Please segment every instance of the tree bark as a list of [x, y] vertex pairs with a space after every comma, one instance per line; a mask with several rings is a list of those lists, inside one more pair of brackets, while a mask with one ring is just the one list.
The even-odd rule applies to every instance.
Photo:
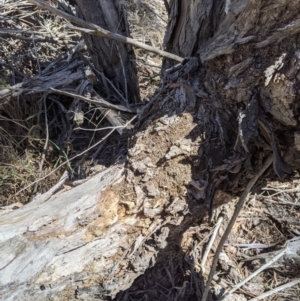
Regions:
[[[285, 131], [283, 127], [290, 127], [289, 138], [287, 159], [294, 168], [300, 167], [294, 159], [300, 155], [295, 153], [299, 148], [297, 122], [299, 105], [296, 100], [299, 96], [299, 30], [300, 26], [298, 5], [297, 1], [280, 1], [276, 4], [268, 1], [193, 1], [190, 7], [185, 1], [173, 0], [171, 4], [171, 10], [168, 29], [165, 38], [166, 50], [184, 57], [196, 56], [200, 58], [203, 65], [200, 69], [205, 75], [198, 84], [208, 95], [207, 100], [213, 98], [229, 109], [231, 117], [238, 118], [238, 111], [243, 110], [251, 103], [259, 103], [251, 106], [261, 113], [272, 114], [272, 119], [256, 121], [263, 127], [262, 123], [268, 124], [269, 140], [275, 154], [278, 154], [277, 139], [271, 132], [276, 131]], [[288, 169], [282, 161], [277, 167], [276, 159], [274, 163], [275, 170], [280, 177], [284, 177], [285, 172], [279, 169]], [[220, 111], [223, 124], [224, 133], [232, 126], [226, 123], [226, 119]], [[244, 122], [240, 118], [240, 122], [232, 125], [237, 130], [242, 130]], [[250, 136], [256, 136], [256, 132], [247, 131]], [[287, 146], [286, 140], [282, 139], [281, 144]], [[246, 110], [246, 114], [255, 114]], [[197, 94], [194, 84], [193, 92]], [[245, 149], [249, 152], [248, 148], [242, 143]], [[237, 150], [237, 146], [233, 149]]]
[[[93, 63], [95, 67], [101, 74], [97, 74], [101, 83], [103, 92], [106, 97], [110, 97], [113, 95], [115, 99], [122, 102], [123, 105], [135, 104], [139, 102], [139, 89], [137, 77], [137, 73], [135, 63], [135, 56], [131, 46], [97, 36], [85, 34], [84, 37]], [[96, 1], [90, 0], [76, 0], [78, 7], [78, 15], [84, 19], [101, 27], [124, 36], [130, 36], [126, 16], [121, 3], [119, 0], [105, 1], [100, 0]]]
[[[207, 1], [203, 0], [189, 1], [173, 0], [170, 4], [170, 19], [165, 41], [167, 50], [190, 58], [166, 72], [165, 82], [160, 91], [140, 114], [140, 127], [129, 145], [127, 166], [119, 170], [115, 167], [70, 191], [54, 197], [42, 204], [31, 203], [16, 211], [8, 214], [0, 222], [1, 239], [0, 253], [4, 259], [0, 272], [0, 290], [5, 300], [18, 300], [17, 293], [27, 300], [46, 299], [54, 300], [95, 299], [105, 300], [128, 287], [134, 279], [157, 261], [168, 261], [171, 252], [175, 253], [180, 245], [181, 234], [188, 225], [200, 221], [207, 211], [227, 201], [242, 191], [246, 183], [259, 168], [261, 162], [266, 155], [273, 151], [275, 172], [281, 179], [300, 166], [299, 102], [300, 92], [300, 9], [298, 1], [246, 0]], [[112, 59], [108, 58], [108, 78], [116, 80], [118, 88], [124, 92], [124, 83], [117, 80], [123, 69], [121, 62], [129, 62], [129, 58], [120, 47], [108, 41], [94, 40], [90, 37], [90, 43], [99, 47], [100, 59], [94, 58], [96, 68], [105, 72], [103, 59], [114, 49]], [[87, 1], [78, 1], [83, 16], [88, 17], [90, 11], [83, 8]], [[96, 18], [92, 12], [89, 20], [103, 26], [104, 18]], [[120, 172], [126, 175], [116, 183]], [[126, 300], [125, 295], [120, 294], [117, 300]], [[268, 170], [268, 177], [274, 177], [274, 173]], [[97, 1], [99, 5], [108, 1]]]

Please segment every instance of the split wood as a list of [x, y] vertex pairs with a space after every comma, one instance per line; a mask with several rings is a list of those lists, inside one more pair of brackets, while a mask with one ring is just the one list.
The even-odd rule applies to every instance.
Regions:
[[202, 301], [207, 301], [207, 299], [211, 283], [214, 275], [221, 251], [226, 240], [231, 231], [234, 224], [245, 202], [248, 198], [251, 190], [254, 185], [260, 177], [267, 169], [271, 164], [273, 161], [273, 154], [270, 154], [265, 161], [262, 167], [258, 173], [250, 180], [245, 189], [237, 204], [233, 215], [222, 237], [216, 250], [214, 258], [210, 272], [206, 284], [205, 289], [202, 296]]
[[159, 55], [179, 62], [183, 62], [183, 58], [168, 52], [159, 49], [137, 41], [131, 38], [114, 33], [101, 27], [97, 25], [74, 16], [53, 7], [40, 0], [26, 0], [29, 2], [39, 7], [47, 10], [53, 13], [62, 17], [71, 22], [81, 26], [83, 28], [72, 26], [72, 28], [78, 31], [93, 35], [95, 35], [111, 39], [116, 41], [134, 46]]

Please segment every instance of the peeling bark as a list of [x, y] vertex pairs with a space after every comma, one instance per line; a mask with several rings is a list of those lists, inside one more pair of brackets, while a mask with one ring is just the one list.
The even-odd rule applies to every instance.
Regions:
[[[114, 95], [119, 101], [123, 101], [123, 105], [135, 104], [139, 102], [139, 90], [137, 78], [137, 73], [135, 63], [135, 56], [131, 46], [97, 36], [85, 34], [84, 37], [94, 65], [98, 72], [102, 73], [104, 76], [97, 74], [102, 86], [103, 92], [105, 96], [109, 96]], [[122, 5], [119, 0], [109, 1], [76, 0], [79, 10], [79, 16], [88, 21], [111, 31], [111, 32], [118, 33], [124, 36], [129, 36], [129, 32], [127, 20]], [[118, 93], [122, 94], [123, 98], [119, 97]]]

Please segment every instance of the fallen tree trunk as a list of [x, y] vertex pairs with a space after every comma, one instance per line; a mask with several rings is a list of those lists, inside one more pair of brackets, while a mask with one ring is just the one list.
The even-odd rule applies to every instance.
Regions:
[[82, 283], [81, 289], [95, 285], [103, 279], [107, 279], [103, 284], [103, 290], [108, 291], [117, 291], [118, 287], [113, 288], [117, 282], [110, 277], [114, 270], [119, 270], [118, 262], [113, 259], [122, 250], [130, 247], [127, 228], [135, 221], [121, 218], [122, 214], [119, 209], [117, 196], [112, 193], [108, 186], [120, 179], [124, 168], [120, 165], [111, 168], [95, 176], [87, 182], [68, 191], [61, 192], [47, 199], [40, 196], [25, 206], [15, 211], [2, 215], [0, 225], [1, 230], [0, 241], [1, 266], [0, 271], [0, 295], [3, 300], [44, 300], [48, 299], [69, 300], [74, 299], [77, 292], [78, 283]]

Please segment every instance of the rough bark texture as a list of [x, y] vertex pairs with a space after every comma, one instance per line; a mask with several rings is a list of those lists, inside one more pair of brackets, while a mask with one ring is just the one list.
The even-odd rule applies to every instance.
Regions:
[[[102, 74], [97, 74], [99, 78], [105, 96], [108, 97], [113, 95], [118, 101], [122, 101], [124, 105], [134, 104], [139, 102], [139, 91], [137, 78], [137, 74], [135, 66], [135, 56], [132, 47], [126, 44], [119, 43], [108, 39], [90, 35], [85, 35], [85, 41], [88, 47], [94, 67]], [[78, 12], [79, 16], [86, 20], [111, 31], [125, 36], [129, 36], [129, 32], [126, 17], [120, 1], [116, 0], [111, 1], [75, 0], [79, 8]], [[123, 97], [118, 94], [121, 93]]]
[[[256, 123], [268, 130], [269, 140], [274, 152], [278, 153], [276, 145], [276, 138], [269, 132], [275, 130], [286, 131], [285, 125], [294, 131], [285, 139], [291, 139], [296, 142], [289, 149], [289, 157], [295, 155], [293, 150], [298, 149], [297, 142], [298, 134], [297, 130], [299, 105], [297, 100], [299, 99], [299, 31], [300, 27], [298, 1], [279, 1], [275, 4], [271, 1], [193, 1], [189, 7], [185, 1], [173, 0], [171, 6], [171, 11], [168, 30], [165, 39], [166, 49], [182, 56], [199, 56], [203, 65], [200, 69], [204, 75], [199, 82], [188, 81], [195, 95], [200, 87], [208, 93], [206, 99], [213, 99], [221, 102], [222, 106], [226, 105], [232, 116], [238, 116], [239, 111], [244, 110], [239, 119], [239, 130], [242, 135], [241, 139], [245, 150], [249, 152], [244, 140], [248, 141], [251, 136], [257, 136]], [[269, 121], [263, 120], [258, 121], [256, 115], [270, 113], [272, 117]], [[226, 121], [224, 114], [219, 114], [223, 124], [222, 128], [227, 130], [231, 127], [225, 125]], [[249, 118], [243, 121], [244, 115], [251, 115], [253, 125], [249, 125]], [[287, 159], [295, 168], [299, 166], [294, 159]], [[279, 177], [285, 176], [278, 169]], [[282, 141], [283, 145], [287, 146], [286, 142]], [[219, 113], [217, 109], [213, 114]], [[218, 119], [214, 118], [215, 124]], [[269, 125], [264, 127], [263, 123]], [[234, 149], [238, 149], [237, 144]]]
[[[7, 215], [1, 225], [3, 263], [1, 273], [1, 290], [6, 300], [17, 300], [17, 293], [25, 295], [27, 300], [35, 300], [35, 294], [52, 299], [108, 299], [131, 284], [132, 280], [156, 262], [168, 261], [171, 255], [184, 253], [184, 248], [181, 244], [181, 234], [187, 226], [200, 221], [207, 210], [230, 200], [232, 196], [240, 193], [248, 180], [258, 170], [263, 159], [269, 152], [273, 151], [275, 172], [281, 179], [300, 166], [299, 139], [300, 47], [300, 14], [299, 1], [246, 0], [226, 1], [199, 0], [195, 1], [172, 0], [169, 27], [165, 40], [167, 49], [183, 56], [194, 56], [167, 72], [164, 83], [160, 91], [140, 114], [140, 128], [131, 142], [124, 178], [118, 184], [106, 189], [99, 195], [98, 191], [105, 188], [99, 182], [100, 176], [81, 186], [52, 199], [41, 205], [28, 204], [22, 209]], [[128, 291], [118, 295], [117, 300], [139, 300], [132, 295], [128, 298]], [[201, 288], [195, 282], [191, 288], [201, 295]], [[174, 290], [174, 300], [180, 300], [180, 291]], [[110, 183], [114, 177], [106, 177], [106, 183]], [[267, 176], [274, 177], [274, 172], [270, 170]]]

